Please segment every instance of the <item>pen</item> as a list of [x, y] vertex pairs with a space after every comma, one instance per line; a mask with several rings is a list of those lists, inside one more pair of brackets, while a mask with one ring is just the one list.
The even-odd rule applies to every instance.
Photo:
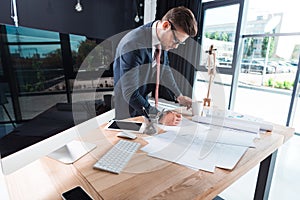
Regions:
[[164, 113], [165, 109], [164, 107], [162, 110], [162, 111], [157, 113], [158, 117], [159, 121], [160, 120]]
[[149, 121], [150, 123], [151, 121], [151, 120], [145, 108], [143, 106], [142, 110], [143, 108], [143, 112], [145, 116]]

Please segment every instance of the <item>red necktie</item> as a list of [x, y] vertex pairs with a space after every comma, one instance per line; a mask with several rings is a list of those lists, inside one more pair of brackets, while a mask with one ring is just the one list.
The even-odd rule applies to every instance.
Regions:
[[158, 108], [158, 104], [159, 90], [160, 73], [160, 60], [161, 52], [160, 45], [156, 45], [155, 56], [157, 70], [156, 79], [155, 95], [155, 107]]

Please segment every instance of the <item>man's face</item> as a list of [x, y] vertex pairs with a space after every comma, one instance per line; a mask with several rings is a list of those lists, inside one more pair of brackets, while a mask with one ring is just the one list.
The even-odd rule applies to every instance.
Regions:
[[162, 26], [162, 30], [159, 38], [163, 49], [168, 51], [168, 50], [176, 48], [181, 44], [184, 44], [185, 40], [190, 36], [186, 34], [186, 33], [179, 28], [175, 28], [172, 23], [168, 21], [164, 21]]

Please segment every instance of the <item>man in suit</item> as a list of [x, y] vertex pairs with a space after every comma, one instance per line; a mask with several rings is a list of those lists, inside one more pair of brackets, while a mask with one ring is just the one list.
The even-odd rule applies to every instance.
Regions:
[[[184, 43], [187, 38], [195, 36], [197, 32], [197, 23], [193, 14], [190, 10], [184, 7], [177, 7], [168, 11], [161, 20], [152, 22], [139, 27], [126, 34], [121, 40], [117, 48], [114, 64], [114, 78], [115, 90], [114, 88], [115, 101], [116, 119], [122, 119], [145, 114], [143, 108], [149, 113], [154, 114], [159, 112], [155, 106], [151, 106], [148, 101], [148, 96], [150, 92], [158, 89], [158, 83], [171, 90], [174, 95], [173, 99], [190, 109], [192, 101], [189, 97], [182, 95], [176, 83], [169, 64], [168, 57], [168, 50], [173, 49]], [[167, 125], [177, 125], [181, 120], [181, 115], [173, 112], [165, 112], [161, 117], [160, 122]], [[156, 61], [160, 63], [159, 65]]]

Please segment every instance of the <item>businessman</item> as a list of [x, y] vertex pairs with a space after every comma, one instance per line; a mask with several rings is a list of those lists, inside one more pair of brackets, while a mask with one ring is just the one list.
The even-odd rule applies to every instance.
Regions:
[[[114, 63], [114, 84], [116, 119], [122, 119], [137, 116], [144, 115], [144, 108], [149, 114], [154, 114], [158, 113], [157, 104], [159, 84], [171, 90], [174, 95], [173, 100], [190, 109], [192, 101], [189, 97], [182, 95], [176, 83], [169, 64], [168, 57], [168, 51], [184, 44], [185, 40], [190, 37], [194, 37], [197, 32], [197, 23], [193, 14], [190, 10], [184, 7], [177, 7], [168, 11], [161, 20], [156, 21], [146, 24], [135, 29], [126, 34], [121, 40], [117, 48]], [[167, 125], [178, 125], [181, 120], [181, 115], [174, 112], [164, 112], [160, 117], [160, 122]], [[155, 106], [151, 106], [148, 101], [148, 95], [155, 90]]]

